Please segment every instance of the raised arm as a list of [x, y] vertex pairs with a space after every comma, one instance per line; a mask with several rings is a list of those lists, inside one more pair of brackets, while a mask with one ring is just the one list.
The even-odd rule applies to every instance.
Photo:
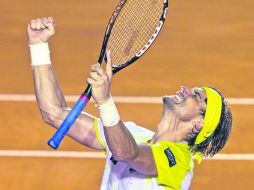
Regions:
[[112, 74], [111, 57], [109, 51], [107, 51], [107, 61], [106, 72], [98, 65], [94, 65], [90, 74], [87, 80], [87, 82], [91, 84], [93, 88], [92, 89], [93, 98], [96, 102], [98, 106], [99, 112], [104, 126], [104, 130], [107, 143], [108, 147], [116, 160], [126, 162], [131, 167], [137, 171], [146, 175], [157, 175], [157, 171], [151, 148], [146, 144], [138, 144], [120, 119], [117, 109], [111, 96], [110, 95], [110, 89]]
[[[28, 37], [32, 63], [31, 62], [33, 72], [34, 86], [37, 103], [43, 119], [46, 123], [56, 128], [60, 126], [64, 119], [66, 117], [70, 110], [67, 106], [64, 96], [61, 90], [52, 67], [49, 55], [48, 41], [55, 33], [55, 28], [54, 19], [50, 18], [45, 18], [33, 20], [28, 24]], [[80, 143], [86, 146], [100, 150], [102, 150], [102, 147], [98, 141], [96, 137], [95, 132], [93, 125], [94, 117], [86, 113], [82, 113], [77, 119], [73, 126], [68, 133], [68, 136]]]

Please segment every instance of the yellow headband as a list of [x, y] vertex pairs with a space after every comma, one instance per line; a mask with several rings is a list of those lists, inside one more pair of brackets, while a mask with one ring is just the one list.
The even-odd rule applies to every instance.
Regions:
[[204, 123], [203, 127], [199, 133], [195, 141], [195, 145], [202, 143], [205, 140], [212, 135], [212, 134], [215, 130], [220, 120], [222, 107], [222, 99], [219, 93], [212, 89], [207, 87], [202, 88], [205, 90], [207, 98], [207, 104], [206, 111], [204, 119]]
[[[204, 91], [205, 90], [207, 98], [207, 104], [203, 127], [199, 133], [196, 139], [194, 144], [197, 145], [201, 143], [211, 136], [215, 130], [220, 120], [222, 107], [222, 99], [219, 93], [212, 89], [207, 87], [203, 87]], [[199, 163], [201, 162], [202, 158], [200, 153], [198, 153], [195, 155]]]

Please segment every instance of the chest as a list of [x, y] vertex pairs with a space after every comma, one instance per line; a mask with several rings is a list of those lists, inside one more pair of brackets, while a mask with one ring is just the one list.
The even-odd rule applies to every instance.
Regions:
[[115, 186], [119, 187], [116, 189], [138, 189], [136, 188], [143, 189], [146, 187], [146, 188], [152, 184], [155, 179], [148, 176], [146, 176], [137, 172], [137, 171], [129, 166], [125, 163], [124, 162], [116, 161], [112, 155], [109, 160], [110, 160], [109, 165], [110, 163], [110, 174], [109, 179], [111, 186]]

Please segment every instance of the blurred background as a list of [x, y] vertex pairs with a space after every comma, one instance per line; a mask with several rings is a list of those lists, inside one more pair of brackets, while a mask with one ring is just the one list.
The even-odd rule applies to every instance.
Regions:
[[[160, 97], [166, 94], [173, 94], [179, 90], [180, 85], [185, 85], [189, 87], [204, 85], [213, 86], [221, 90], [230, 103], [233, 114], [233, 130], [229, 142], [216, 158], [203, 161], [201, 165], [195, 167], [192, 189], [198, 190], [209, 189], [227, 190], [244, 189], [254, 189], [253, 175], [254, 167], [254, 142], [253, 138], [254, 126], [254, 63], [254, 0], [239, 0], [209, 1], [197, 0], [192, 1], [172, 0], [169, 3], [169, 12], [168, 17], [160, 35], [151, 49], [138, 61], [114, 77], [112, 87], [112, 94], [118, 98], [139, 97], [152, 98], [150, 103], [129, 102], [125, 103], [119, 100], [117, 105], [124, 121], [131, 120], [144, 127], [155, 130], [160, 119], [161, 111]], [[47, 0], [0, 0], [0, 119], [0, 190], [44, 190], [51, 189], [62, 190], [99, 189], [103, 172], [104, 162], [103, 155], [80, 145], [68, 138], [64, 140], [60, 148], [61, 155], [51, 149], [45, 144], [54, 132], [52, 128], [43, 123], [34, 98], [33, 84], [26, 32], [28, 23], [31, 19], [50, 16], [55, 19], [57, 28], [56, 35], [50, 40], [51, 57], [55, 71], [63, 91], [68, 99], [68, 104], [70, 108], [86, 86], [85, 81], [89, 71], [90, 65], [96, 63], [107, 23], [118, 1], [114, 0], [53, 1]], [[85, 110], [91, 114], [98, 115], [92, 102]]]

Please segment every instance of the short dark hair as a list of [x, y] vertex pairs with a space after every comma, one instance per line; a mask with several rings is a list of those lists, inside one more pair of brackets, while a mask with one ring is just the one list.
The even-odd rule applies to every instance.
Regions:
[[188, 144], [191, 148], [193, 154], [197, 152], [199, 152], [205, 157], [211, 156], [209, 157], [211, 157], [221, 150], [227, 142], [231, 132], [232, 124], [232, 114], [227, 102], [225, 101], [224, 97], [217, 89], [213, 88], [215, 90], [221, 95], [222, 101], [222, 111], [220, 120], [213, 134], [204, 141], [196, 146], [194, 143], [196, 139], [197, 135], [196, 133], [194, 136], [189, 136], [191, 137], [185, 140], [187, 140]]

